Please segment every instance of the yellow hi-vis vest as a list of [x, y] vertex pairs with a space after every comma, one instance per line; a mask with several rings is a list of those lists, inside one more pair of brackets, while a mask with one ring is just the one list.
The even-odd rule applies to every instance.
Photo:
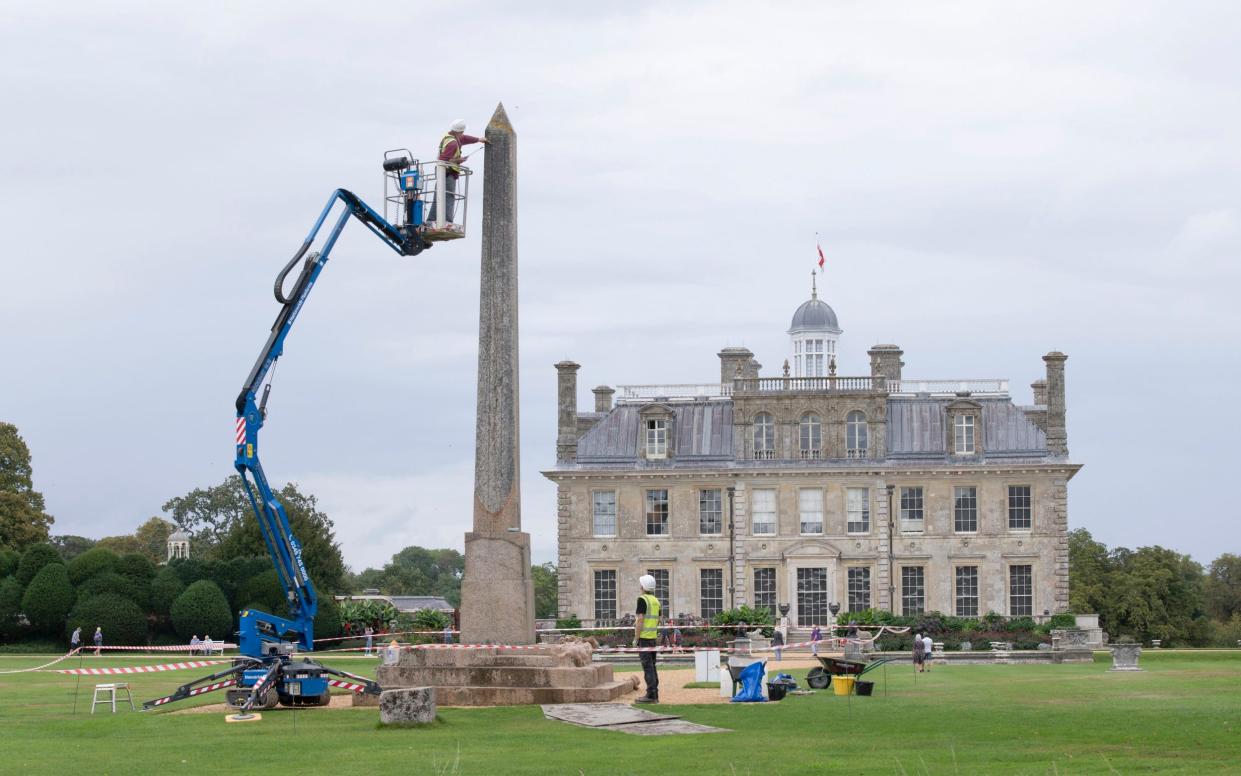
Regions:
[[660, 604], [658, 598], [650, 593], [644, 593], [639, 597], [646, 602], [646, 611], [643, 616], [642, 631], [641, 629], [639, 638], [643, 639], [658, 639], [658, 628], [660, 609]]
[[451, 159], [445, 161], [453, 165], [459, 165], [462, 159], [461, 142], [450, 133], [446, 133], [442, 139], [439, 148], [439, 155], [442, 156], [448, 143], [456, 141], [457, 145], [456, 151]]

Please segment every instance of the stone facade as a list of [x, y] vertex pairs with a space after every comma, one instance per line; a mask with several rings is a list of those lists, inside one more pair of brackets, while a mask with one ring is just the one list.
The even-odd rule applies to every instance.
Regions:
[[888, 344], [871, 348], [869, 376], [836, 376], [834, 357], [820, 374], [761, 378], [752, 353], [736, 346], [719, 351], [722, 383], [696, 386], [620, 386], [615, 405], [597, 395], [594, 413], [577, 413], [576, 362], [561, 362], [556, 468], [543, 474], [557, 484], [560, 614], [605, 622], [632, 611], [640, 574], [656, 573], [671, 616], [696, 616], [738, 605], [790, 605], [794, 625], [827, 624], [826, 603], [839, 602], [843, 611], [868, 606], [896, 611], [1043, 616], [1068, 609], [1068, 483], [1081, 466], [1068, 460], [1063, 353], [1045, 356], [1046, 382], [1035, 383], [1035, 406], [1015, 406], [1004, 381], [906, 380], [900, 347]]

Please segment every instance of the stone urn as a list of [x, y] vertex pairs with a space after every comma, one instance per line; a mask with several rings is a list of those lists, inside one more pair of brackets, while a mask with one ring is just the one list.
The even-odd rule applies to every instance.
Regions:
[[1141, 645], [1134, 643], [1123, 644], [1118, 643], [1111, 646], [1111, 650], [1113, 661], [1113, 665], [1110, 671], [1143, 671], [1138, 665], [1139, 657], [1141, 653]]

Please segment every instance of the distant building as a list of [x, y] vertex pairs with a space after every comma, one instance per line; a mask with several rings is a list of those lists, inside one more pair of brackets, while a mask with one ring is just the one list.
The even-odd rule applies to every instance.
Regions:
[[175, 559], [189, 559], [190, 536], [179, 528], [169, 535], [167, 542], [167, 556], [165, 562], [166, 563]]
[[1068, 482], [1081, 467], [1068, 458], [1063, 353], [1044, 355], [1045, 378], [1033, 382], [1033, 404], [1015, 405], [1006, 380], [906, 380], [898, 345], [871, 347], [869, 375], [837, 376], [835, 359], [841, 330], [835, 312], [814, 293], [797, 310], [788, 329], [790, 355], [779, 376], [762, 376], [750, 350], [733, 346], [719, 351], [720, 381], [703, 384], [596, 387], [594, 412], [577, 412], [577, 363], [558, 363], [557, 465], [543, 474], [558, 486], [559, 613], [608, 624], [632, 609], [641, 573], [654, 575], [666, 613], [707, 617], [742, 603], [774, 610], [785, 602], [799, 627], [829, 623], [829, 603], [838, 602], [843, 613], [874, 607], [909, 614], [933, 610], [968, 618], [989, 613], [1039, 617], [1068, 609]]

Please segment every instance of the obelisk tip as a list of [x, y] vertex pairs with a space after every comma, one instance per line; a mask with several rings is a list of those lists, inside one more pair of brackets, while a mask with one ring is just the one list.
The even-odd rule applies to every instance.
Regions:
[[497, 133], [510, 134], [514, 133], [512, 126], [502, 103], [499, 103], [486, 128], [487, 134]]

